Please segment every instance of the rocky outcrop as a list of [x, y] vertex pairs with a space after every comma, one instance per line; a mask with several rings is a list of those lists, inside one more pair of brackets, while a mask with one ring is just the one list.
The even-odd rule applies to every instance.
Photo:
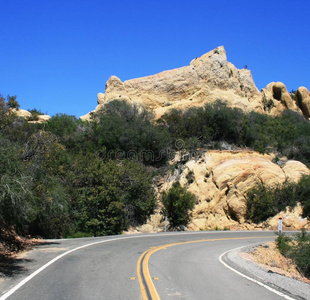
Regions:
[[[122, 81], [117, 76], [111, 76], [106, 84], [105, 93], [99, 93], [97, 97], [97, 106], [95, 110], [80, 118], [84, 120], [93, 120], [98, 112], [108, 103], [114, 100], [121, 100], [143, 106], [154, 111], [157, 118], [172, 108], [183, 109], [202, 106], [206, 103], [211, 103], [219, 99], [226, 102], [228, 106], [239, 108], [246, 112], [254, 111], [275, 116], [288, 109], [297, 112], [306, 117], [310, 118], [310, 95], [308, 90], [303, 87], [299, 88], [295, 98], [293, 93], [289, 93], [282, 82], [273, 82], [269, 84], [260, 92], [255, 85], [250, 71], [246, 69], [238, 69], [231, 63], [227, 61], [225, 49], [221, 46], [191, 61], [189, 65], [179, 68], [140, 78]], [[202, 153], [200, 158], [190, 160], [181, 168], [176, 169], [174, 173], [167, 176], [159, 189], [159, 194], [168, 189], [174, 182], [178, 181], [196, 195], [197, 203], [194, 210], [192, 223], [188, 226], [190, 230], [222, 228], [255, 228], [245, 222], [246, 206], [245, 195], [249, 189], [259, 182], [271, 185], [283, 182], [287, 179], [295, 181], [299, 179], [302, 174], [310, 174], [310, 170], [302, 163], [295, 161], [288, 161], [280, 166], [273, 162], [273, 157], [269, 155], [263, 155], [249, 151], [213, 151]], [[308, 221], [300, 218], [300, 210], [296, 209], [292, 212], [286, 212], [287, 219], [296, 220], [294, 227]], [[155, 222], [159, 224], [162, 216], [157, 216]], [[152, 224], [146, 224], [144, 228], [149, 228]], [[259, 226], [268, 226], [267, 222]]]
[[296, 97], [297, 103], [301, 109], [305, 117], [308, 119], [310, 118], [310, 93], [306, 87], [299, 87], [296, 93]]
[[[220, 99], [235, 107], [239, 107], [247, 111], [255, 110], [262, 111], [262, 105], [260, 101], [260, 93], [255, 85], [250, 71], [246, 69], [237, 69], [234, 65], [227, 61], [225, 49], [221, 46], [191, 61], [189, 65], [184, 67], [163, 72], [150, 76], [130, 80], [123, 82], [116, 76], [110, 77], [106, 84], [105, 93], [99, 93], [97, 99], [98, 105], [94, 113], [100, 109], [106, 103], [112, 100], [123, 100], [137, 103], [155, 111], [155, 113], [158, 117], [171, 108], [185, 109], [189, 107], [200, 106], [206, 103]], [[87, 120], [91, 115], [81, 117]]]
[[[246, 200], [245, 196], [248, 190], [254, 186], [258, 181], [270, 186], [282, 183], [287, 179], [295, 182], [299, 180], [302, 174], [306, 174], [310, 175], [310, 170], [301, 162], [290, 160], [285, 163], [281, 166], [273, 162], [273, 157], [269, 155], [264, 155], [251, 151], [222, 151], [212, 150], [202, 154], [200, 158], [190, 160], [184, 165], [182, 169], [176, 170], [174, 174], [168, 176], [161, 190], [168, 190], [174, 181], [178, 181], [197, 197], [197, 201], [193, 213], [193, 218], [191, 224], [187, 227], [191, 230], [223, 228], [251, 228], [251, 225], [245, 224], [246, 206]], [[301, 224], [307, 223], [307, 220], [301, 218], [301, 211], [296, 209], [290, 216], [288, 211], [286, 215], [291, 225], [297, 227]], [[274, 226], [274, 218], [270, 224], [263, 224], [260, 226]], [[295, 224], [292, 220], [296, 220]]]
[[[268, 84], [260, 93], [253, 80], [250, 70], [244, 69], [238, 69], [231, 63], [227, 61], [226, 53], [224, 47], [221, 46], [191, 61], [188, 66], [166, 71], [153, 75], [135, 79], [128, 80], [123, 82], [116, 76], [111, 76], [106, 84], [105, 93], [98, 93], [97, 100], [98, 105], [95, 110], [80, 118], [84, 120], [91, 120], [96, 113], [108, 102], [114, 100], [123, 100], [136, 103], [154, 111], [156, 116], [159, 117], [171, 108], [182, 109], [193, 107], [201, 106], [205, 103], [211, 103], [218, 99], [226, 101], [229, 106], [233, 107], [237, 107], [247, 112], [252, 111], [274, 115], [279, 115], [284, 109], [290, 109], [300, 113], [309, 114], [309, 100], [299, 100], [305, 104], [300, 105], [296, 104], [287, 90], [284, 84], [280, 82]], [[307, 99], [306, 91], [302, 91], [301, 99]]]
[[12, 110], [16, 116], [22, 118], [27, 119], [31, 117], [31, 113], [29, 111], [21, 109], [12, 109]]
[[[32, 120], [31, 122], [32, 114], [32, 113], [26, 110], [20, 109], [13, 109], [14, 114], [18, 117], [27, 120], [28, 122], [35, 123], [44, 123], [48, 121], [51, 117], [48, 115], [37, 115], [36, 120]], [[31, 121], [28, 121], [29, 120]]]
[[297, 104], [293, 99], [291, 95], [287, 90], [286, 86], [281, 82], [272, 82], [265, 87], [261, 92], [264, 111], [272, 115], [277, 115], [281, 114], [284, 110], [289, 109], [298, 112], [302, 115], [302, 112]]

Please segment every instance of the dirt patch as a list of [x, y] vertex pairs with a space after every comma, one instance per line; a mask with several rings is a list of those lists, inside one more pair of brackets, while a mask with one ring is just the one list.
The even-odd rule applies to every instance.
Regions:
[[249, 260], [256, 263], [261, 266], [267, 269], [271, 272], [277, 273], [309, 283], [310, 281], [308, 278], [302, 276], [298, 271], [295, 264], [293, 263], [291, 259], [285, 257], [277, 250], [275, 242], [270, 242], [263, 245], [256, 247], [252, 252], [246, 253], [240, 253], [240, 256], [245, 259]]

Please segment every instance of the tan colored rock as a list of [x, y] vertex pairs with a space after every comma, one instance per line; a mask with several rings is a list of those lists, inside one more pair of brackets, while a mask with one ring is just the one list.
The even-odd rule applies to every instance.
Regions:
[[79, 119], [81, 119], [83, 121], [92, 121], [92, 115], [93, 111], [91, 112], [90, 112], [84, 115], [79, 117]]
[[286, 88], [284, 84], [280, 82], [271, 82], [261, 91], [263, 108], [266, 113], [276, 116], [281, 114], [284, 110], [289, 109], [297, 112], [303, 114], [299, 108], [291, 97]]
[[140, 104], [149, 109], [154, 109], [157, 116], [161, 115], [170, 108], [178, 108], [183, 109], [194, 106], [200, 106], [206, 103], [221, 99], [228, 102], [229, 105], [241, 108], [248, 111], [253, 109], [262, 111], [260, 100], [260, 94], [255, 85], [250, 71], [245, 69], [239, 70], [232, 64], [227, 61], [225, 49], [221, 46], [191, 61], [190, 65], [180, 68], [162, 72], [154, 75], [130, 80], [123, 82], [116, 76], [111, 76], [106, 84], [105, 94], [99, 93], [97, 102], [101, 105], [116, 99], [130, 101]]
[[275, 216], [271, 218], [266, 221], [266, 225], [275, 230], [277, 230], [278, 226], [279, 218], [282, 218], [282, 221], [283, 229], [291, 229], [298, 230], [307, 226], [308, 222], [307, 218], [303, 218], [302, 215], [302, 208], [300, 204], [299, 203], [296, 207], [291, 210], [288, 206], [285, 211], [281, 212]]
[[[250, 189], [258, 182], [262, 182], [267, 185], [272, 186], [283, 182], [287, 179], [297, 182], [303, 173], [310, 175], [310, 170], [303, 164], [297, 161], [287, 161], [282, 167], [274, 163], [272, 155], [263, 155], [253, 151], [223, 151], [211, 150], [202, 154], [199, 160], [192, 159], [186, 163], [183, 170], [176, 170], [173, 176], [168, 177], [162, 186], [162, 190], [168, 190], [174, 181], [178, 181], [197, 197], [197, 201], [193, 213], [193, 218], [188, 228], [191, 230], [235, 228], [239, 228], [248, 229], [254, 225], [245, 224], [246, 206], [246, 193]], [[271, 225], [266, 223], [257, 227]]]
[[[20, 109], [12, 109], [12, 110], [16, 115], [16, 116], [27, 120], [32, 117], [32, 113], [26, 110]], [[29, 121], [29, 123], [43, 123], [48, 121], [51, 117], [48, 115], [38, 115], [38, 120], [36, 121]]]
[[297, 103], [306, 118], [309, 119], [310, 117], [310, 94], [309, 90], [305, 87], [299, 87], [296, 93]]
[[97, 101], [98, 105], [103, 104], [104, 104], [104, 94], [102, 93], [98, 93], [97, 97]]
[[[261, 113], [267, 113], [275, 116], [281, 114], [285, 109], [290, 109], [302, 114], [302, 111], [291, 97], [283, 83], [279, 82], [272, 82], [259, 92], [253, 80], [250, 70], [244, 69], [238, 69], [231, 63], [227, 61], [226, 53], [224, 47], [221, 46], [197, 58], [192, 60], [188, 66], [162, 72], [154, 75], [128, 80], [123, 82], [116, 76], [111, 76], [108, 80], [105, 87], [105, 93], [99, 93], [97, 97], [98, 105], [100, 109], [96, 108], [90, 115], [84, 116], [82, 118], [91, 120], [97, 112], [108, 102], [114, 100], [123, 100], [153, 110], [156, 118], [161, 117], [164, 113], [173, 108], [178, 109], [186, 109], [192, 107], [200, 107], [207, 103], [212, 103], [219, 99], [226, 102], [228, 106], [239, 108], [246, 112], [255, 111]], [[303, 94], [300, 106], [307, 117], [310, 117], [310, 107], [309, 92], [302, 90]]]
[[44, 123], [51, 119], [52, 118], [48, 115], [38, 115], [38, 121], [36, 122], [40, 123]]
[[293, 100], [287, 90], [285, 85], [281, 82], [278, 82], [273, 85], [273, 98], [280, 101], [289, 109], [294, 110], [295, 108]]
[[21, 109], [15, 110], [17, 109], [12, 109], [12, 110], [16, 115], [17, 116], [22, 118], [27, 119], [30, 117], [31, 117], [31, 113], [29, 111]]
[[302, 163], [298, 161], [292, 160], [288, 160], [284, 165], [282, 169], [288, 179], [293, 182], [298, 182], [300, 179], [302, 175], [310, 175], [310, 171], [307, 167], [307, 166]]

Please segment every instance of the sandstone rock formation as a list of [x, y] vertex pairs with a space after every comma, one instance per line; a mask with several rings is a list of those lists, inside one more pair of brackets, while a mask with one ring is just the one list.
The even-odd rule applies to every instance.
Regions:
[[[238, 151], [227, 151], [211, 150], [201, 154], [201, 158], [189, 160], [181, 169], [176, 170], [166, 178], [165, 182], [162, 187], [162, 190], [168, 190], [174, 182], [178, 180], [183, 186], [187, 186], [188, 190], [196, 195], [197, 201], [193, 213], [193, 218], [191, 224], [187, 227], [191, 230], [223, 228], [254, 228], [245, 223], [246, 205], [246, 200], [245, 196], [248, 190], [254, 186], [257, 182], [262, 182], [267, 185], [271, 186], [283, 182], [288, 179], [294, 182], [298, 181], [302, 174], [310, 175], [310, 170], [301, 162], [290, 160], [280, 166], [273, 162], [273, 157], [270, 155], [264, 155], [251, 151], [242, 150]], [[283, 212], [282, 216], [286, 215], [286, 223], [289, 223], [292, 228], [297, 227], [302, 224], [307, 223], [307, 220], [301, 218], [301, 211], [299, 207], [292, 212]], [[273, 226], [278, 216], [268, 222], [259, 226]]]
[[29, 111], [21, 109], [12, 109], [12, 110], [17, 117], [22, 117], [20, 118], [29, 119], [27, 118], [31, 117], [31, 113]]
[[299, 87], [296, 93], [297, 102], [303, 113], [305, 117], [309, 119], [310, 117], [310, 93], [306, 87]]
[[[122, 100], [143, 106], [154, 111], [158, 118], [171, 108], [182, 109], [201, 106], [207, 103], [211, 103], [219, 99], [227, 102], [228, 106], [239, 108], [246, 112], [254, 111], [275, 116], [288, 109], [295, 111], [308, 118], [310, 117], [310, 93], [306, 88], [302, 87], [297, 90], [296, 97], [288, 92], [284, 84], [280, 82], [273, 82], [269, 84], [260, 92], [255, 85], [250, 71], [246, 69], [238, 69], [231, 63], [227, 61], [225, 49], [221, 46], [191, 61], [189, 65], [150, 76], [124, 81], [115, 76], [111, 76], [106, 84], [105, 93], [99, 93], [97, 97], [97, 106], [94, 111], [82, 117], [83, 120], [92, 120], [98, 112], [109, 102], [115, 100]], [[201, 158], [189, 160], [182, 168], [176, 169], [174, 173], [167, 176], [159, 189], [159, 194], [172, 186], [173, 182], [178, 181], [196, 195], [197, 199], [192, 221], [188, 228], [192, 230], [222, 228], [247, 228], [254, 229], [253, 225], [245, 224], [246, 204], [245, 193], [259, 181], [269, 185], [281, 183], [288, 179], [296, 182], [302, 174], [310, 174], [310, 170], [302, 163], [295, 161], [288, 161], [283, 165], [278, 165], [272, 161], [273, 157], [269, 155], [263, 155], [250, 151], [218, 151], [214, 150], [201, 154]], [[297, 228], [304, 225], [308, 221], [301, 218], [301, 211], [298, 207], [292, 212], [282, 212], [286, 225]], [[158, 214], [140, 230], [148, 231], [160, 224], [162, 217]], [[278, 216], [258, 226], [274, 226]]]
[[[22, 118], [26, 120], [30, 119], [32, 116], [31, 112], [27, 111], [28, 110], [18, 109], [19, 110], [13, 109], [13, 111], [16, 115], [18, 117]], [[30, 121], [28, 122], [37, 123], [43, 123], [48, 121], [51, 117], [48, 115], [38, 115], [38, 116], [36, 121]]]
[[262, 101], [265, 112], [273, 115], [277, 115], [281, 114], [284, 110], [289, 109], [298, 112], [302, 114], [300, 107], [293, 99], [291, 95], [287, 90], [285, 86], [282, 82], [272, 82], [267, 85], [261, 92], [262, 96]]
[[[254, 110], [262, 111], [262, 106], [260, 102], [260, 93], [255, 85], [250, 71], [246, 69], [239, 70], [232, 64], [227, 61], [225, 49], [221, 46], [196, 59], [192, 60], [189, 66], [163, 72], [150, 76], [130, 80], [123, 82], [116, 76], [110, 77], [106, 84], [105, 94], [98, 93], [98, 105], [94, 113], [100, 109], [107, 102], [118, 99], [137, 103], [155, 111], [155, 113], [158, 117], [164, 113], [167, 109], [175, 108], [182, 109], [195, 106], [200, 106], [207, 102], [212, 102], [218, 99], [226, 100], [229, 105], [239, 107], [247, 111]], [[87, 119], [91, 116], [87, 115], [80, 118]]]
[[91, 120], [93, 115], [101, 109], [108, 102], [114, 100], [123, 100], [140, 104], [149, 109], [154, 110], [156, 116], [159, 117], [168, 110], [172, 108], [185, 109], [190, 107], [201, 106], [205, 103], [213, 102], [218, 99], [225, 100], [230, 107], [237, 107], [247, 112], [254, 110], [260, 113], [267, 113], [273, 115], [277, 115], [287, 108], [305, 114], [309, 114], [309, 101], [307, 92], [300, 90], [301, 104], [296, 103], [288, 92], [284, 84], [279, 82], [270, 84], [260, 92], [255, 85], [250, 71], [246, 69], [238, 69], [231, 63], [227, 61], [226, 53], [224, 47], [221, 46], [191, 61], [188, 66], [166, 71], [153, 75], [135, 79], [129, 80], [122, 82], [117, 76], [111, 76], [106, 84], [105, 93], [99, 93], [97, 99], [98, 105], [95, 110], [80, 118], [84, 120]]

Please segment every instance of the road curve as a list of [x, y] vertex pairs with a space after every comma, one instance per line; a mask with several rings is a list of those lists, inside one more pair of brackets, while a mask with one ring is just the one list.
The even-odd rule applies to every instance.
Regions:
[[[42, 246], [29, 252], [23, 263], [28, 271], [4, 281], [0, 285], [1, 300], [8, 299], [132, 299], [156, 299], [153, 293], [145, 295], [143, 289], [152, 285], [157, 294], [158, 299], [265, 299], [284, 299], [279, 296], [260, 286], [243, 278], [225, 267], [218, 259], [221, 254], [230, 249], [272, 240], [276, 237], [273, 232], [243, 231], [219, 232], [193, 232], [109, 237], [86, 239], [49, 241], [49, 245]], [[141, 259], [144, 253], [149, 253], [147, 259]], [[36, 269], [39, 270], [34, 277], [30, 277]]]

